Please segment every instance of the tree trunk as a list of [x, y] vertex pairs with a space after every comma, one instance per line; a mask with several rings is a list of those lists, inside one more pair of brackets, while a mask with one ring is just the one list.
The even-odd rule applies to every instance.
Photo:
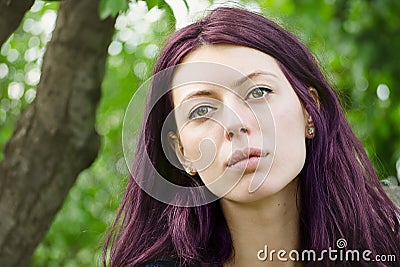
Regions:
[[35, 0], [0, 0], [0, 47], [5, 42], [12, 32], [14, 32], [19, 25], [26, 12], [28, 11], [33, 4]]
[[41, 81], [38, 86], [36, 99], [24, 112], [17, 123], [15, 131], [5, 147], [4, 159], [0, 164], [0, 266], [26, 266], [35, 248], [45, 235], [54, 217], [80, 172], [91, 165], [98, 153], [100, 140], [94, 129], [96, 109], [101, 93], [101, 84], [104, 76], [107, 51], [113, 33], [114, 19], [100, 20], [98, 16], [98, 0], [61, 0], [56, 26], [44, 58]]

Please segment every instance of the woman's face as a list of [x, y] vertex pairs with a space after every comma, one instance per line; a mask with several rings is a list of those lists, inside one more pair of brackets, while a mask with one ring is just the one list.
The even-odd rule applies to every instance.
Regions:
[[197, 172], [204, 183], [215, 195], [235, 201], [246, 202], [254, 201], [278, 192], [295, 179], [303, 167], [306, 154], [305, 143], [307, 124], [307, 114], [290, 84], [273, 58], [261, 51], [241, 46], [220, 44], [201, 46], [186, 56], [175, 72], [172, 84], [172, 93], [178, 132], [175, 150], [182, 164], [190, 167]]

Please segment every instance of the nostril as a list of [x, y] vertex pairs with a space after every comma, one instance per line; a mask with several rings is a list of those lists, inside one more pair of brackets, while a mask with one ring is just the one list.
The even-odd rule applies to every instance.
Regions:
[[[230, 141], [231, 141], [235, 134], [234, 131], [230, 130], [231, 131], [226, 131], [226, 138]], [[249, 134], [249, 132], [247, 128], [246, 127], [242, 127], [235, 133], [240, 135], [240, 133], [247, 134]]]

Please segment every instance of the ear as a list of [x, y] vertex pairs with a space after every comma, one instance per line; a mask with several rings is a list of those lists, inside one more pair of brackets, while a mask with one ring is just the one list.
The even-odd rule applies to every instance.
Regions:
[[312, 97], [317, 105], [318, 107], [319, 110], [320, 108], [320, 101], [318, 93], [316, 89], [312, 87], [309, 87], [309, 92]]
[[[312, 87], [309, 87], [309, 93], [318, 107], [319, 110], [320, 108], [320, 102], [318, 93], [316, 89]], [[303, 107], [304, 115], [306, 120], [309, 120], [310, 116], [308, 111], [306, 107], [304, 105]]]
[[186, 160], [184, 154], [183, 147], [180, 141], [180, 138], [172, 131], [168, 133], [168, 136], [169, 142], [179, 161], [183, 167], [186, 172], [191, 176], [193, 176], [197, 174], [196, 170], [192, 168], [191, 163], [190, 161]]
[[[304, 109], [305, 117], [307, 123], [306, 124], [305, 130], [306, 132], [306, 138], [309, 139], [313, 139], [315, 136], [315, 131], [316, 131], [314, 123], [312, 118], [309, 113], [307, 109]], [[320, 102], [318, 93], [316, 89], [312, 87], [310, 87], [309, 90], [310, 95], [311, 95], [319, 109], [320, 109]]]
[[182, 166], [184, 166], [185, 162], [186, 162], [185, 159], [182, 145], [179, 138], [174, 132], [170, 131], [168, 134], [168, 140], [170, 145]]

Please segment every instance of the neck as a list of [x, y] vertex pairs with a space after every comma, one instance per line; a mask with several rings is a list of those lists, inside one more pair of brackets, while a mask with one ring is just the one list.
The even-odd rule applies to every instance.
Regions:
[[[274, 194], [256, 202], [246, 203], [240, 203], [224, 199], [220, 199], [220, 204], [232, 236], [234, 251], [232, 259], [225, 265], [230, 266], [265, 266], [267, 261], [269, 266], [295, 266], [295, 262], [290, 262], [288, 255], [291, 250], [295, 249], [299, 249], [299, 211], [297, 205], [297, 179], [295, 179], [280, 191]], [[289, 262], [278, 260], [278, 250], [285, 250], [286, 254], [280, 257], [288, 258]], [[265, 262], [258, 258], [266, 257]], [[273, 261], [269, 258], [273, 252]]]

